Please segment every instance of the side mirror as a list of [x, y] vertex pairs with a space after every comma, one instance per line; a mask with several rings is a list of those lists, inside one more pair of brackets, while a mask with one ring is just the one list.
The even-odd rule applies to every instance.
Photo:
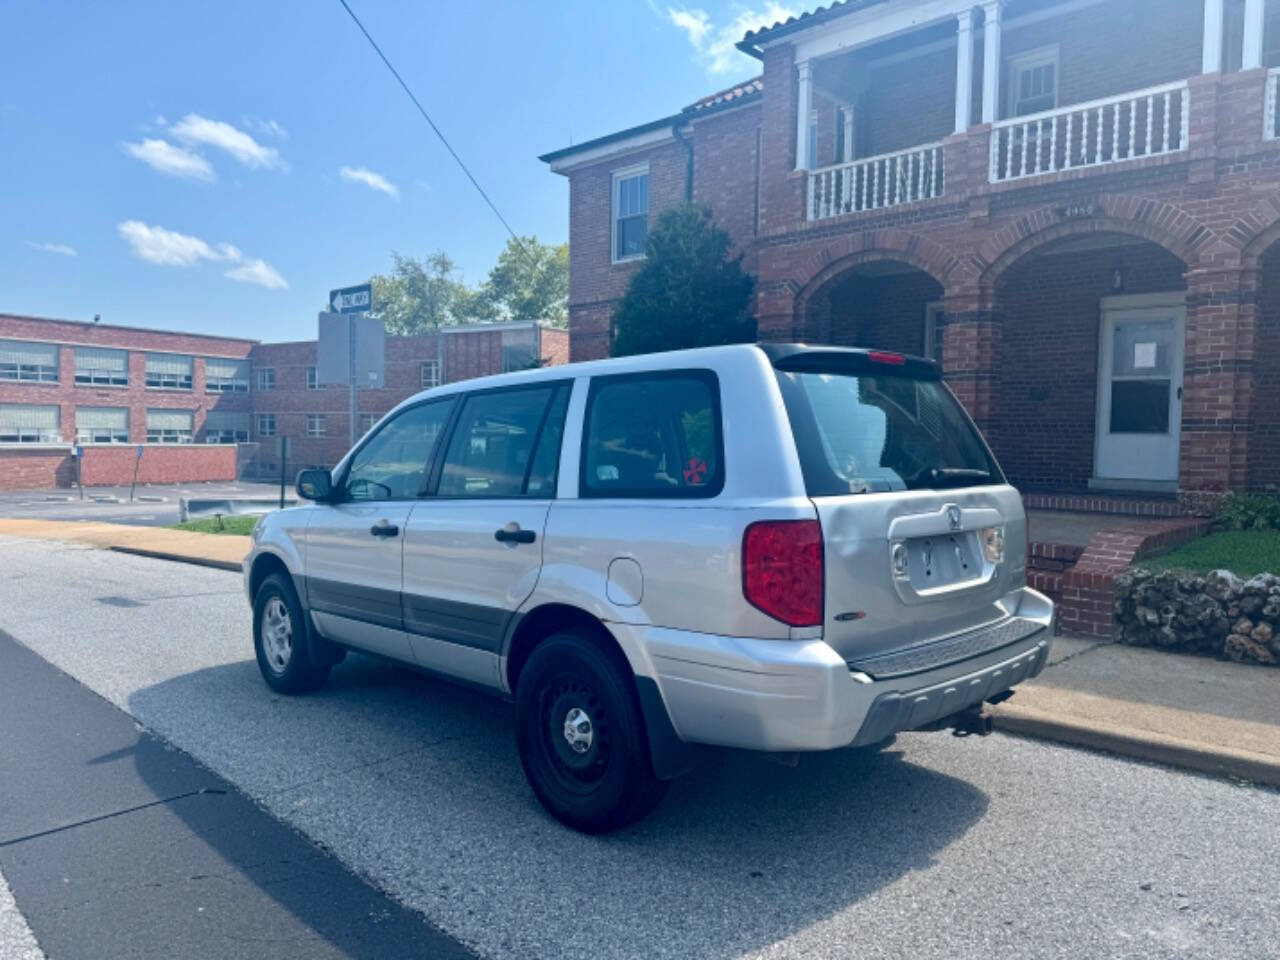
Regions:
[[307, 469], [299, 472], [296, 483], [296, 491], [299, 498], [316, 502], [325, 502], [332, 498], [332, 479], [329, 471], [321, 469]]

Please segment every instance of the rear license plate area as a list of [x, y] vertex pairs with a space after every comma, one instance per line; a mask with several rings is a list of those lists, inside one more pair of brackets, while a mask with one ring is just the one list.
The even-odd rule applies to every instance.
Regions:
[[971, 531], [909, 539], [906, 543], [909, 561], [909, 583], [918, 594], [982, 579], [985, 574], [977, 535]]

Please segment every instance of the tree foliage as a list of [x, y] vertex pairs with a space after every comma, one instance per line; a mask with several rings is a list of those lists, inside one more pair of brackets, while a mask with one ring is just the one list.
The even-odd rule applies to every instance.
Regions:
[[471, 297], [471, 311], [477, 318], [495, 320], [521, 319], [545, 320], [561, 327], [567, 323], [567, 305], [569, 289], [569, 257], [567, 244], [553, 245], [542, 244], [533, 236], [509, 239], [487, 279]]
[[393, 252], [393, 270], [388, 274], [371, 277], [373, 302], [376, 314], [383, 319], [387, 333], [399, 335], [429, 332], [439, 327], [465, 320], [470, 294], [466, 286], [458, 277], [454, 263], [444, 251], [438, 251], [420, 260]]
[[732, 242], [728, 234], [714, 225], [708, 209], [687, 206], [662, 213], [647, 238], [645, 263], [632, 278], [623, 299], [615, 311], [613, 355], [618, 356], [755, 340], [756, 322], [748, 312], [755, 279], [741, 269], [741, 256], [730, 257]]

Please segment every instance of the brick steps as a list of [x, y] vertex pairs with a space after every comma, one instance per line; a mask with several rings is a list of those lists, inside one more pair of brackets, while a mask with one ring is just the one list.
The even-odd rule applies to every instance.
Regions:
[[1026, 510], [1041, 510], [1094, 513], [1154, 518], [1170, 518], [1179, 516], [1179, 508], [1176, 499], [1144, 498], [1134, 497], [1076, 494], [1047, 494], [1027, 493], [1022, 496]]

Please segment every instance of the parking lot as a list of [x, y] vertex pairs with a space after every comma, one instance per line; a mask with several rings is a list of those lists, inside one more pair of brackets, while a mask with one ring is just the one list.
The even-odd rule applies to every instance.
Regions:
[[[82, 498], [80, 488], [48, 490], [0, 491], [0, 516], [29, 519], [62, 520], [81, 520], [151, 526], [168, 526], [179, 522], [179, 502], [182, 498], [215, 499], [273, 498], [279, 496], [279, 485], [243, 481], [234, 483], [210, 483], [138, 486], [131, 494], [131, 487], [86, 487]], [[292, 489], [286, 491], [286, 496], [292, 498]]]
[[654, 816], [622, 833], [595, 839], [566, 831], [543, 813], [526, 786], [514, 751], [511, 708], [500, 701], [363, 657], [350, 657], [319, 694], [288, 700], [269, 693], [250, 658], [249, 615], [237, 575], [61, 544], [0, 538], [0, 556], [11, 573], [0, 586], [0, 628], [232, 784], [378, 888], [484, 957], [581, 957], [1074, 956], [1262, 956], [1280, 937], [1273, 895], [1280, 873], [1271, 850], [1280, 794], [1021, 739], [907, 735], [883, 753], [847, 751], [809, 757], [790, 770], [741, 754], [718, 753], [673, 788]]

